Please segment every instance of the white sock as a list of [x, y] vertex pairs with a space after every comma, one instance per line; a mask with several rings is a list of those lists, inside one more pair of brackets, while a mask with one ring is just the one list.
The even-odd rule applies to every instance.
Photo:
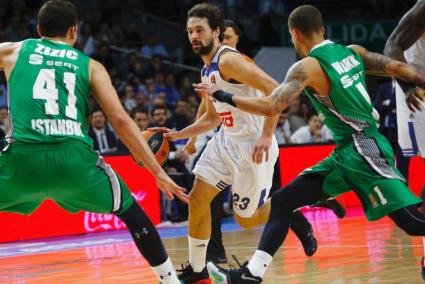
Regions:
[[197, 239], [189, 236], [188, 235], [189, 255], [189, 263], [190, 263], [192, 267], [194, 272], [201, 272], [205, 267], [207, 248], [209, 240], [210, 239], [204, 240]]
[[263, 278], [264, 274], [269, 266], [273, 259], [273, 257], [267, 253], [263, 251], [259, 250], [256, 250], [254, 254], [248, 264], [247, 267], [251, 273], [253, 275], [258, 277]]
[[179, 284], [180, 282], [178, 279], [172, 263], [169, 257], [167, 259], [163, 264], [153, 267], [152, 268], [157, 277], [160, 281], [161, 284]]

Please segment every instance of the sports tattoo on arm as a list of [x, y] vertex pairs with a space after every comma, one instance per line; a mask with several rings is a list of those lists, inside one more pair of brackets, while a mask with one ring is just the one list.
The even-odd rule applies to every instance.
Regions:
[[[370, 52], [366, 50], [361, 54], [361, 56], [364, 62], [365, 66], [366, 69], [369, 74], [385, 76], [393, 75], [388, 73], [389, 69], [388, 68], [390, 64], [393, 64], [398, 61], [393, 60], [390, 58], [380, 54], [371, 52]], [[400, 61], [400, 65], [402, 64]]]
[[292, 66], [292, 67], [288, 72], [284, 82], [277, 87], [276, 88], [271, 95], [273, 99], [274, 105], [276, 112], [280, 112], [290, 105], [291, 102], [301, 94], [305, 87], [308, 76], [301, 62], [299, 62]]

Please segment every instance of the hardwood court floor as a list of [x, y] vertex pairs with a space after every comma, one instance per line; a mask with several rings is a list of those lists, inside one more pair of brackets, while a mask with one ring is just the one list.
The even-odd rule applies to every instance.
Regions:
[[[327, 283], [336, 284], [390, 283], [405, 284], [423, 283], [419, 273], [419, 265], [422, 252], [422, 238], [409, 237], [393, 225], [388, 218], [369, 224], [363, 216], [349, 217], [339, 221], [330, 211], [313, 210], [306, 214], [315, 229], [315, 234], [319, 241], [319, 249], [311, 259], [307, 259], [293, 234], [290, 234], [283, 248], [278, 251], [272, 265], [266, 275], [263, 283], [280, 283], [291, 284], [302, 283], [323, 284]], [[128, 241], [108, 244], [108, 235], [105, 235], [104, 245], [91, 246], [45, 253], [0, 258], [0, 283], [62, 283], [94, 283], [98, 284], [135, 283], [157, 283], [145, 260], [140, 256], [132, 242]], [[237, 255], [241, 262], [249, 258], [255, 249], [260, 235], [261, 230], [237, 231], [224, 233], [224, 241], [227, 249], [228, 259], [233, 254]], [[185, 236], [164, 241], [176, 267], [187, 260], [187, 244]], [[27, 244], [13, 243], [24, 249]]]

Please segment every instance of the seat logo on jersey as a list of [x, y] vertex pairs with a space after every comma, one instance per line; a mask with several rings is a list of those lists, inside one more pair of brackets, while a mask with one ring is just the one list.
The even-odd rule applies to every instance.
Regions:
[[35, 65], [41, 65], [43, 62], [43, 56], [36, 54], [31, 54], [29, 58], [29, 63]]
[[226, 111], [228, 112], [220, 112], [218, 113], [220, 117], [222, 124], [227, 127], [233, 127], [234, 125], [234, 120], [231, 111]]

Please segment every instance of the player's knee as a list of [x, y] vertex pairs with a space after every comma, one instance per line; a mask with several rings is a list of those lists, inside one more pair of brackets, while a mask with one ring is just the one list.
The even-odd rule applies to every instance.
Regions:
[[210, 198], [208, 194], [203, 194], [201, 190], [193, 190], [189, 196], [189, 207], [196, 208], [204, 207], [209, 208], [211, 202], [213, 198]]

